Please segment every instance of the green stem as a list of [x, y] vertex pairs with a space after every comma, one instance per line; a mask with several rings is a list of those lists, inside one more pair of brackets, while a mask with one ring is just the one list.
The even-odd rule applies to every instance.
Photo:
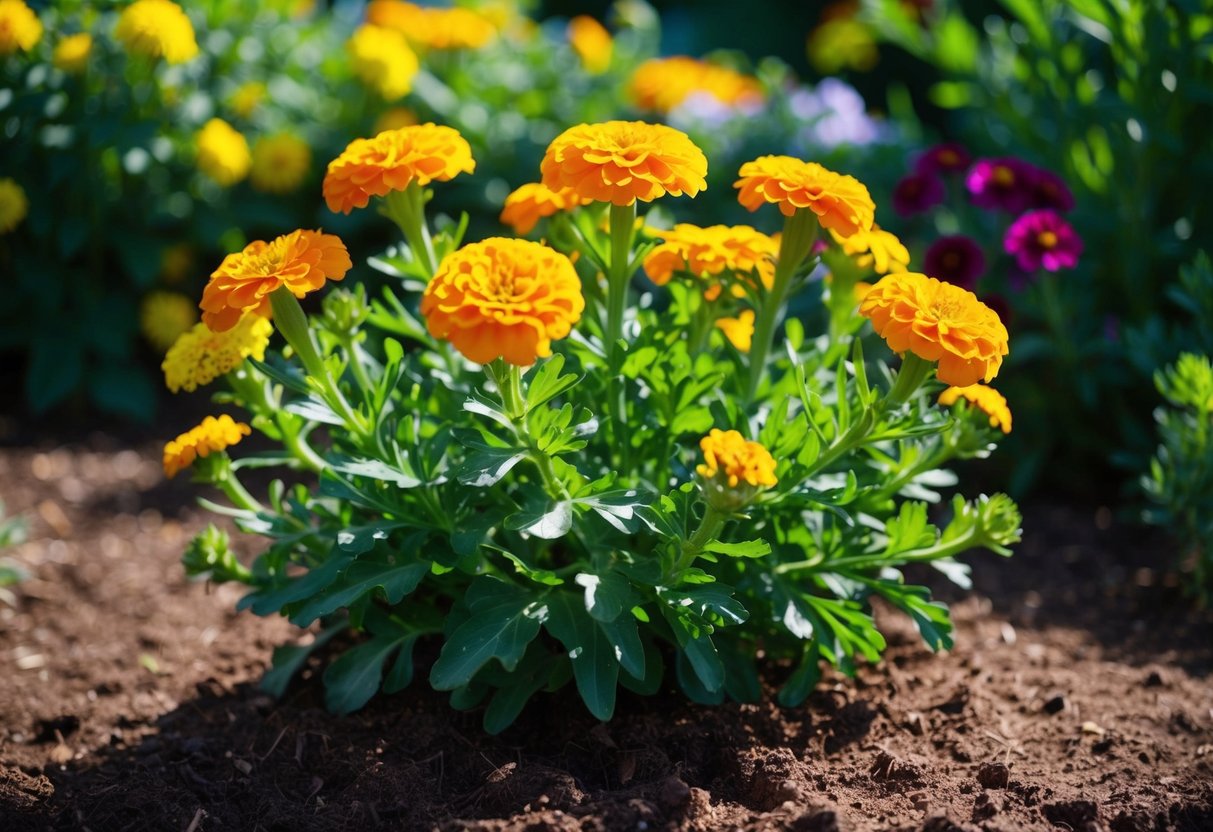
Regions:
[[708, 542], [715, 538], [728, 518], [726, 513], [716, 508], [709, 503], [705, 503], [705, 513], [698, 527], [691, 537], [683, 543], [681, 552], [673, 572], [680, 572], [690, 567], [701, 553]]
[[363, 393], [363, 398], [367, 400], [374, 389], [373, 385], [360, 359], [357, 345], [351, 337], [341, 341], [342, 346], [345, 351], [356, 381]]
[[265, 511], [264, 506], [252, 496], [242, 484], [234, 473], [230, 472], [215, 484], [236, 507], [257, 513]]
[[621, 376], [625, 350], [619, 345], [623, 334], [623, 323], [628, 297], [629, 284], [632, 276], [629, 269], [636, 214], [636, 204], [626, 206], [610, 205], [609, 221], [611, 253], [608, 276], [607, 320], [605, 331], [605, 346], [608, 358], [608, 396], [607, 405], [613, 445], [620, 450], [622, 457], [621, 469], [626, 477], [630, 471], [629, 439], [626, 424], [626, 385]]
[[835, 572], [844, 569], [859, 569], [902, 564], [916, 562], [926, 562], [948, 558], [984, 544], [980, 532], [974, 531], [961, 538], [899, 553], [889, 556], [882, 554], [870, 554], [830, 559], [809, 560], [780, 564], [774, 568], [776, 575], [802, 571]]
[[711, 332], [713, 323], [711, 311], [711, 303], [700, 295], [698, 308], [694, 312], [688, 336], [688, 351], [692, 359], [706, 348]]
[[486, 372], [498, 389], [506, 415], [511, 421], [516, 438], [526, 445], [528, 458], [538, 470], [548, 495], [556, 500], [568, 499], [570, 495], [556, 474], [550, 456], [539, 449], [530, 435], [526, 421], [525, 404], [521, 381], [521, 368], [498, 359], [485, 366]]
[[431, 276], [437, 271], [438, 262], [425, 218], [424, 206], [426, 201], [424, 189], [414, 181], [409, 184], [404, 191], [391, 191], [385, 199], [387, 215], [401, 230], [413, 254], [423, 265]]
[[325, 460], [310, 446], [302, 432], [296, 429], [297, 425], [286, 426], [284, 419], [279, 418], [280, 414], [276, 414], [275, 420], [283, 437], [283, 443], [287, 450], [299, 460], [304, 467], [316, 473], [323, 471], [327, 466]]

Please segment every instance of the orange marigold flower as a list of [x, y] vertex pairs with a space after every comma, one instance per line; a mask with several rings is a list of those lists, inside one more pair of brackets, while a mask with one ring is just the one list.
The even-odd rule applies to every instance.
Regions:
[[755, 211], [764, 203], [777, 204], [784, 216], [792, 216], [798, 208], [812, 210], [821, 226], [849, 237], [858, 231], [871, 229], [875, 207], [867, 188], [855, 178], [833, 172], [818, 164], [786, 156], [764, 156], [742, 165], [735, 187], [740, 189], [739, 202], [750, 211]]
[[739, 352], [746, 353], [750, 352], [754, 332], [755, 312], [749, 308], [741, 311], [737, 317], [721, 317], [715, 322], [715, 326], [720, 329], [728, 340]]
[[581, 61], [583, 67], [587, 73], [596, 75], [604, 72], [609, 68], [613, 50], [613, 40], [609, 31], [593, 17], [586, 15], [578, 15], [570, 20], [567, 32], [570, 45]]
[[196, 427], [182, 434], [165, 445], [163, 455], [163, 465], [166, 476], [172, 478], [181, 470], [191, 465], [197, 458], [220, 452], [240, 442], [243, 437], [252, 433], [248, 424], [236, 422], [228, 415], [224, 414], [218, 417], [208, 416]]
[[484, 365], [499, 357], [513, 365], [528, 366], [538, 358], [551, 356], [551, 341], [566, 337], [580, 318], [585, 306], [579, 277], [568, 257], [536, 242], [496, 237], [468, 245], [445, 257], [425, 291], [420, 308], [432, 336], [450, 341], [467, 359]]
[[707, 159], [686, 134], [671, 127], [641, 122], [609, 121], [604, 123], [579, 125], [568, 129], [550, 144], [541, 165], [542, 183], [554, 190], [571, 187], [584, 199], [625, 206], [638, 200], [648, 202], [667, 194], [694, 196], [706, 187]]
[[743, 482], [754, 488], [771, 487], [777, 484], [775, 473], [776, 463], [768, 450], [760, 443], [746, 440], [737, 430], [722, 431], [718, 429], [713, 429], [699, 442], [705, 461], [695, 469], [705, 479], [721, 478], [731, 488], [736, 488]]
[[999, 428], [1004, 434], [1010, 434], [1012, 425], [1012, 415], [1005, 397], [995, 389], [985, 385], [976, 384], [964, 387], [949, 387], [940, 394], [938, 404], [949, 408], [962, 398], [989, 416], [989, 423], [991, 427]]
[[996, 376], [1008, 351], [1008, 332], [996, 313], [978, 299], [972, 292], [918, 273], [904, 273], [885, 276], [867, 293], [859, 307], [860, 314], [871, 319], [875, 331], [898, 353], [910, 352], [927, 361], [938, 362], [937, 375], [944, 383], [964, 388], [980, 381], [988, 382]]
[[567, 211], [583, 205], [590, 201], [580, 198], [573, 189], [569, 188], [554, 191], [541, 183], [526, 183], [507, 196], [499, 219], [504, 224], [511, 226], [517, 235], [526, 235], [532, 230], [541, 218], [551, 216], [560, 211]]
[[0, 0], [0, 55], [13, 54], [19, 50], [30, 52], [41, 38], [43, 31], [42, 23], [35, 12], [22, 0]]
[[489, 18], [473, 9], [458, 7], [441, 8], [421, 6], [401, 0], [374, 0], [367, 6], [367, 21], [372, 24], [398, 30], [415, 44], [434, 49], [455, 49], [464, 48], [477, 49], [486, 45], [496, 37], [497, 28]]
[[214, 332], [223, 332], [234, 327], [246, 311], [269, 317], [270, 311], [270, 294], [283, 287], [299, 298], [322, 287], [326, 280], [341, 280], [353, 265], [344, 243], [338, 237], [317, 231], [297, 230], [268, 242], [256, 241], [245, 247], [243, 251], [228, 255], [210, 277], [200, 304], [203, 322]]
[[857, 265], [863, 268], [870, 268], [878, 274], [885, 274], [893, 272], [905, 272], [908, 267], [910, 258], [908, 250], [897, 237], [874, 223], [869, 231], [861, 229], [848, 237], [831, 229], [830, 233], [834, 240], [841, 245], [844, 253], [854, 258]]
[[757, 80], [726, 67], [685, 56], [649, 59], [634, 70], [628, 86], [629, 97], [641, 109], [667, 114], [696, 93], [708, 95], [725, 105], [733, 106], [761, 103], [763, 96], [762, 89]]
[[[648, 277], [657, 285], [665, 285], [674, 273], [687, 273], [710, 282], [705, 294], [710, 301], [718, 297], [722, 288], [721, 280], [711, 280], [730, 272], [752, 288], [756, 288], [750, 276], [756, 271], [763, 286], [769, 288], [774, 280], [774, 259], [778, 253], [778, 240], [747, 226], [712, 226], [704, 228], [690, 224], [677, 224], [672, 230], [653, 232], [664, 241], [646, 256], [643, 266]], [[732, 292], [737, 296], [745, 295], [745, 286], [734, 283]]]
[[347, 214], [356, 208], [364, 208], [373, 196], [385, 196], [390, 192], [403, 190], [415, 181], [423, 187], [435, 180], [448, 181], [460, 173], [473, 173], [475, 166], [469, 143], [454, 128], [427, 123], [382, 132], [370, 139], [356, 139], [329, 165], [323, 184], [323, 195], [330, 210]]

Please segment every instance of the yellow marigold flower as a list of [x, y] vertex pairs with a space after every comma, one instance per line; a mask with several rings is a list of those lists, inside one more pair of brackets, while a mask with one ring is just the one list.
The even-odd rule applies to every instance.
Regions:
[[154, 59], [162, 58], [171, 65], [188, 61], [197, 55], [198, 48], [193, 27], [188, 17], [177, 4], [168, 0], [137, 0], [122, 11], [113, 36], [131, 53], [141, 55]]
[[172, 478], [181, 470], [190, 466], [198, 458], [223, 451], [241, 441], [244, 436], [250, 435], [251, 429], [247, 424], [236, 422], [229, 416], [225, 414], [218, 417], [208, 416], [199, 425], [166, 444], [163, 453], [163, 465], [166, 476]]
[[566, 337], [580, 318], [585, 306], [579, 278], [569, 258], [539, 243], [509, 238], [495, 237], [465, 246], [444, 258], [423, 296], [420, 308], [432, 336], [450, 341], [466, 358], [482, 365], [498, 358], [515, 365], [528, 366], [538, 358], [551, 356], [551, 341]]
[[853, 177], [833, 172], [816, 163], [807, 162], [788, 156], [764, 156], [742, 165], [735, 187], [739, 188], [738, 202], [752, 212], [765, 203], [777, 204], [784, 216], [791, 216], [799, 209], [810, 209], [823, 227], [850, 236], [860, 230], [869, 230], [873, 222], [875, 207], [867, 188]]
[[371, 134], [376, 135], [385, 131], [398, 129], [404, 127], [417, 125], [419, 122], [416, 113], [407, 107], [393, 107], [384, 111], [375, 122]]
[[223, 187], [229, 187], [241, 181], [248, 175], [252, 162], [249, 146], [245, 137], [224, 120], [212, 117], [196, 136], [198, 154], [197, 165], [200, 171]]
[[613, 51], [613, 40], [609, 31], [593, 17], [586, 15], [578, 15], [570, 20], [567, 32], [570, 45], [581, 61], [583, 68], [590, 74], [601, 74], [609, 68]]
[[697, 93], [707, 94], [728, 106], [759, 103], [763, 100], [762, 89], [757, 80], [726, 67], [684, 56], [648, 59], [635, 70], [629, 83], [628, 92], [632, 101], [641, 109], [667, 113]]
[[715, 326], [720, 329], [729, 341], [739, 352], [746, 353], [750, 351], [754, 332], [755, 312], [749, 308], [741, 311], [737, 317], [721, 317], [715, 322]]
[[401, 32], [381, 26], [363, 25], [353, 34], [347, 44], [354, 72], [364, 84], [376, 91], [384, 99], [391, 102], [404, 96], [412, 89], [412, 82], [420, 67], [417, 57]]
[[668, 126], [639, 122], [609, 121], [603, 123], [578, 125], [563, 132], [549, 146], [541, 164], [542, 182], [552, 190], [572, 187], [583, 199], [629, 206], [637, 200], [648, 202], [665, 195], [693, 197], [706, 187], [707, 159], [686, 134]]
[[141, 329], [148, 341], [160, 352], [166, 350], [174, 344], [182, 334], [196, 324], [197, 314], [194, 304], [187, 296], [174, 292], [154, 291], [145, 296], [141, 305], [140, 317]]
[[268, 242], [255, 241], [238, 253], [229, 254], [211, 276], [202, 296], [203, 322], [214, 332], [230, 331], [247, 311], [266, 316], [270, 314], [270, 294], [283, 287], [298, 298], [321, 288], [327, 280], [341, 280], [353, 265], [344, 243], [338, 237], [317, 231], [297, 230]]
[[518, 235], [526, 235], [532, 230], [541, 218], [551, 216], [560, 211], [567, 211], [588, 203], [588, 201], [578, 197], [577, 192], [570, 188], [554, 191], [541, 183], [528, 183], [521, 186], [507, 196], [499, 218], [502, 223], [511, 226]]
[[830, 233], [834, 240], [841, 245], [844, 253], [854, 258], [857, 265], [863, 268], [872, 268], [877, 274], [886, 274], [892, 272], [904, 272], [908, 268], [910, 257], [908, 250], [894, 234], [884, 230], [878, 225], [874, 223], [869, 231], [861, 229], [848, 237], [831, 229]]
[[258, 138], [252, 150], [252, 169], [251, 180], [255, 189], [271, 193], [284, 194], [296, 190], [307, 176], [311, 165], [311, 150], [306, 142], [291, 133], [279, 133]]
[[[663, 241], [646, 256], [643, 266], [647, 276], [657, 285], [665, 285], [675, 273], [686, 273], [708, 281], [709, 285], [704, 294], [709, 301], [718, 297], [722, 289], [720, 278], [726, 271], [734, 274], [745, 284], [755, 287], [750, 277], [756, 270], [763, 287], [770, 288], [774, 277], [774, 259], [778, 253], [777, 240], [748, 226], [712, 226], [704, 228], [690, 224], [676, 224], [673, 230], [653, 232]], [[742, 285], [734, 284], [734, 295], [743, 296], [746, 292]]]
[[862, 303], [869, 291], [873, 288], [873, 284], [865, 281], [857, 281], [853, 288], [853, 296], [856, 304]]
[[985, 413], [989, 418], [989, 426], [1000, 429], [1004, 434], [1010, 434], [1012, 426], [1012, 415], [1005, 397], [995, 389], [985, 385], [976, 384], [965, 387], [950, 386], [939, 395], [938, 404], [949, 408], [962, 398]]
[[385, 196], [390, 192], [403, 190], [415, 180], [422, 188], [434, 180], [448, 181], [460, 173], [473, 173], [475, 165], [468, 142], [454, 128], [428, 123], [384, 132], [372, 138], [354, 140], [328, 167], [323, 184], [323, 194], [330, 211], [348, 214], [355, 208], [365, 207], [372, 196]]
[[37, 15], [21, 0], [0, 0], [0, 55], [12, 54], [19, 50], [30, 52], [39, 41], [43, 31], [43, 27]]
[[938, 362], [937, 374], [940, 380], [950, 385], [964, 387], [983, 381], [989, 382], [996, 376], [1008, 351], [1008, 332], [997, 314], [966, 289], [917, 273], [904, 273], [885, 276], [867, 293], [859, 307], [860, 314], [871, 319], [875, 331], [898, 353], [910, 352], [927, 361]]
[[92, 45], [92, 36], [87, 33], [77, 33], [64, 38], [55, 46], [52, 57], [52, 62], [55, 67], [69, 74], [78, 74], [83, 72], [87, 67]]
[[28, 213], [28, 201], [24, 189], [11, 178], [2, 178], [0, 182], [0, 234], [5, 234], [11, 232], [24, 220]]
[[743, 482], [754, 488], [771, 487], [777, 484], [775, 473], [776, 463], [768, 450], [760, 443], [746, 440], [737, 430], [722, 431], [713, 428], [708, 435], [701, 439], [700, 446], [704, 456], [704, 463], [697, 466], [697, 472], [705, 479], [721, 478], [731, 488], [735, 488]]
[[841, 70], [848, 68], [863, 72], [871, 70], [878, 62], [878, 50], [871, 32], [865, 24], [851, 17], [837, 17], [823, 22], [810, 33], [805, 47], [810, 64], [823, 76], [835, 75]]
[[441, 8], [420, 6], [401, 0], [372, 0], [367, 9], [367, 23], [399, 31], [415, 44], [433, 49], [481, 48], [496, 37], [496, 27], [490, 19], [474, 10], [460, 7]]
[[263, 360], [273, 329], [270, 320], [255, 313], [245, 314], [230, 330], [217, 333], [212, 331], [203, 323], [196, 324], [178, 338], [169, 349], [162, 364], [167, 388], [175, 393], [183, 389], [190, 392], [239, 367], [245, 358], [251, 357], [259, 361]]
[[267, 88], [264, 83], [257, 81], [250, 81], [242, 84], [234, 91], [229, 100], [229, 107], [242, 118], [249, 118], [265, 98], [267, 94]]

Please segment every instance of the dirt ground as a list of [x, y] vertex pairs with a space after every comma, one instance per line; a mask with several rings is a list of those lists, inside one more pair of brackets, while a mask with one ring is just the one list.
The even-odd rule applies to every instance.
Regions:
[[671, 692], [648, 700], [624, 694], [611, 724], [597, 724], [569, 692], [532, 704], [514, 727], [496, 739], [482, 734], [478, 714], [458, 714], [422, 684], [343, 719], [323, 712], [318, 678], [298, 681], [281, 703], [260, 694], [256, 685], [274, 646], [296, 635], [285, 623], [231, 612], [239, 592], [187, 582], [178, 561], [182, 546], [205, 521], [185, 480], [164, 483], [152, 447], [135, 450], [97, 437], [66, 449], [0, 449], [0, 500], [31, 518], [31, 540], [8, 554], [33, 574], [0, 609], [0, 830], [334, 830], [375, 828], [439, 830], [799, 830], [809, 832], [1068, 830], [1142, 832], [1213, 830], [1213, 620], [1188, 606], [1161, 569], [1170, 561], [1165, 541], [1114, 523], [1110, 511], [1038, 506], [1027, 512], [1025, 541], [1014, 560], [975, 557], [975, 592], [953, 592], [958, 646], [947, 656], [931, 657], [907, 623], [888, 614], [889, 660], [851, 680], [832, 676], [802, 709], [755, 706], [692, 707]]

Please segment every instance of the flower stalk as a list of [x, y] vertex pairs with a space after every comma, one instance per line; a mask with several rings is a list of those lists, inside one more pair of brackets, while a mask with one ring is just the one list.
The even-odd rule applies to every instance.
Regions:
[[419, 260], [431, 276], [437, 271], [438, 263], [432, 239], [426, 222], [424, 209], [427, 199], [425, 189], [413, 181], [403, 190], [390, 191], [385, 198], [385, 213], [397, 226], [403, 234], [415, 258]]
[[624, 354], [620, 342], [623, 336], [623, 324], [631, 278], [630, 262], [637, 212], [635, 202], [625, 206], [611, 205], [609, 214], [610, 256], [608, 277], [607, 319], [604, 332], [606, 353], [608, 360], [608, 406], [614, 442], [622, 453], [622, 468], [626, 474], [630, 469], [628, 443], [626, 433], [626, 387], [621, 376]]

